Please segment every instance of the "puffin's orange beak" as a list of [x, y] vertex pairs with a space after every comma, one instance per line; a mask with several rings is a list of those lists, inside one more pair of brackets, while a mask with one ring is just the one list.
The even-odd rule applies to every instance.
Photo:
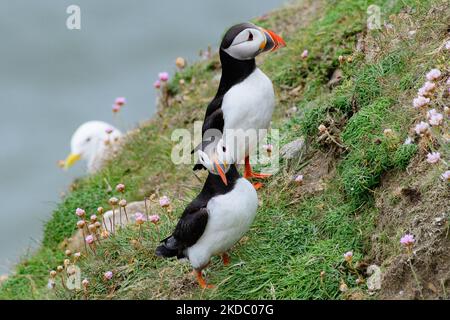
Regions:
[[261, 48], [260, 48], [263, 52], [268, 51], [274, 51], [282, 47], [286, 47], [286, 44], [282, 37], [270, 30], [265, 29], [261, 28], [262, 32], [263, 31], [266, 38], [266, 41], [261, 44]]
[[227, 180], [224, 169], [222, 167], [217, 160], [214, 160], [214, 164], [216, 172], [218, 173], [222, 180], [225, 185], [227, 186]]

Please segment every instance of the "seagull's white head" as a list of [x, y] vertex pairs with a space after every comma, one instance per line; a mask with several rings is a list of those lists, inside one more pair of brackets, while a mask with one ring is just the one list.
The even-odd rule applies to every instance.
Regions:
[[90, 121], [81, 125], [74, 133], [71, 140], [71, 152], [64, 163], [64, 168], [68, 169], [81, 159], [87, 161], [88, 165], [88, 170], [92, 171], [94, 163], [97, 159], [101, 159], [107, 145], [116, 141], [123, 135], [120, 131], [109, 124], [101, 121]]
[[227, 181], [226, 174], [230, 168], [233, 161], [231, 154], [227, 149], [222, 139], [220, 139], [217, 144], [213, 143], [207, 146], [205, 152], [201, 150], [198, 151], [198, 155], [200, 163], [207, 169], [210, 173], [215, 174], [220, 176], [224, 184], [227, 185]]

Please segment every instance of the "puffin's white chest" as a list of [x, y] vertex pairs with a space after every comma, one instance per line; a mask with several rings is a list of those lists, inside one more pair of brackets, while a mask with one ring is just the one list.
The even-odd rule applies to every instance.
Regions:
[[234, 189], [229, 193], [212, 198], [208, 203], [207, 208], [209, 213], [207, 225], [203, 234], [196, 244], [186, 250], [186, 254], [195, 269], [203, 268], [209, 261], [211, 256], [223, 253], [232, 247], [247, 232], [251, 225], [256, 214], [258, 203], [257, 193], [251, 183], [243, 178], [239, 178], [236, 182]]
[[273, 86], [270, 80], [260, 69], [256, 68], [254, 72], [242, 82], [232, 87], [225, 95], [222, 104], [222, 108], [224, 119], [224, 139], [229, 147], [235, 150], [235, 157], [236, 161], [243, 160], [245, 156], [253, 153], [256, 149], [257, 145], [265, 136], [267, 131], [262, 129], [268, 129], [269, 127], [275, 105], [275, 98]]
[[256, 68], [250, 76], [240, 83], [232, 87], [225, 95], [222, 102], [222, 109], [224, 117], [224, 129], [267, 129], [270, 123], [275, 104], [275, 99], [273, 86], [271, 81], [260, 69]]

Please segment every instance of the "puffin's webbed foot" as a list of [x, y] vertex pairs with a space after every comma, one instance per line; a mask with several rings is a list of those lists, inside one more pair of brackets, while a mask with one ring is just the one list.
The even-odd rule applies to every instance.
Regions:
[[267, 174], [257, 173], [253, 172], [252, 168], [249, 161], [249, 157], [247, 156], [245, 159], [245, 165], [244, 174], [244, 178], [248, 179], [253, 178], [262, 179], [266, 179], [272, 176], [271, 174]]
[[204, 279], [202, 274], [202, 270], [195, 270], [196, 278], [199, 285], [202, 289], [206, 289], [207, 288], [209, 289], [214, 288], [214, 285], [210, 284], [207, 284], [206, 280]]
[[230, 258], [228, 254], [226, 253], [224, 253], [221, 255], [224, 266], [228, 266], [230, 263]]

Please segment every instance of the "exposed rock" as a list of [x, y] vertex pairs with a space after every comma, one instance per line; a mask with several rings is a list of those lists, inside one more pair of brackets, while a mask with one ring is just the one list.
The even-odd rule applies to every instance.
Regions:
[[342, 82], [343, 78], [343, 71], [340, 69], [336, 69], [333, 73], [330, 80], [329, 81], [327, 85], [331, 88], [333, 88], [340, 84]]
[[370, 276], [367, 280], [367, 285], [369, 292], [369, 293], [373, 293], [376, 291], [381, 289], [381, 283], [382, 273], [380, 267], [374, 264], [375, 265], [370, 265], [367, 269], [367, 274], [371, 275]]
[[300, 138], [289, 143], [283, 146], [280, 150], [280, 155], [283, 159], [288, 160], [301, 158], [304, 153], [305, 153], [306, 149], [306, 145], [304, 137], [300, 137]]
[[[138, 212], [145, 213], [145, 205], [144, 201], [139, 201], [137, 202], [132, 202], [127, 205], [126, 209], [128, 217], [128, 223], [126, 217], [126, 216], [122, 208], [121, 215], [118, 208], [115, 211], [114, 224], [116, 227], [124, 226], [128, 224], [134, 224], [135, 220], [134, 215]], [[67, 243], [67, 248], [74, 252], [84, 250], [84, 241], [83, 234], [82, 230], [78, 229], [75, 233], [69, 240]], [[112, 210], [105, 212], [103, 216], [108, 232], [111, 232], [111, 228], [113, 220], [113, 211]], [[154, 205], [156, 210], [156, 204], [149, 201], [146, 202], [149, 207], [150, 212], [154, 212]], [[102, 230], [104, 230], [104, 225], [102, 221]]]

